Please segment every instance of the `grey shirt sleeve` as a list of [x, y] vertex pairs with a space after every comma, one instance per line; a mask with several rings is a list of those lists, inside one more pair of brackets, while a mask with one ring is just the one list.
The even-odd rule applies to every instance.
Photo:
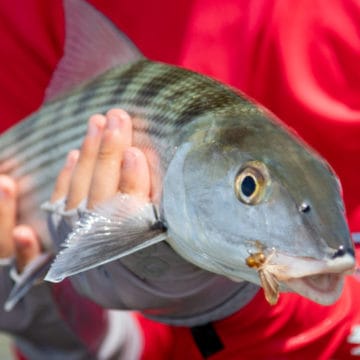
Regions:
[[[5, 265], [4, 260], [0, 268], [0, 330], [9, 334], [14, 338], [16, 346], [27, 359], [41, 360], [56, 359], [82, 360], [101, 359], [106, 360], [115, 359], [138, 359], [141, 349], [141, 332], [136, 325], [131, 313], [117, 314], [111, 311], [103, 309], [77, 293], [68, 281], [54, 286], [45, 282], [41, 282], [33, 286], [27, 293], [25, 297], [16, 304], [12, 311], [8, 312], [4, 310], [4, 304], [14, 284], [14, 279], [10, 275], [12, 265], [10, 261]], [[119, 336], [120, 332], [127, 335]]]
[[[71, 330], [62, 318], [52, 297], [50, 285], [43, 283], [33, 286], [26, 296], [18, 303], [12, 311], [8, 312], [4, 311], [4, 304], [6, 299], [14, 284], [9, 275], [11, 264], [0, 266], [0, 329], [5, 332], [13, 336], [18, 347], [28, 359], [48, 359], [50, 354], [56, 354], [63, 359], [91, 359], [92, 356], [87, 348]], [[55, 359], [60, 357], [49, 357]]]

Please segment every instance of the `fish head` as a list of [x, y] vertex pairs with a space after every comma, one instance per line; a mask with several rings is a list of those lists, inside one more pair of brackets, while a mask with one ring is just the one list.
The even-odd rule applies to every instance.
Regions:
[[[297, 292], [319, 303], [328, 304], [335, 302], [341, 292], [344, 274], [351, 272], [355, 264], [353, 246], [346, 220], [339, 181], [329, 165], [318, 155], [287, 129], [278, 123], [267, 119], [263, 113], [259, 112], [249, 120], [227, 119], [204, 128], [179, 148], [170, 165], [164, 181], [163, 210], [169, 230], [169, 241], [178, 253], [198, 266], [238, 281], [245, 280], [259, 284], [259, 269], [269, 271], [279, 282], [283, 290]], [[262, 252], [270, 260], [257, 267], [249, 267], [246, 260], [251, 254]]]

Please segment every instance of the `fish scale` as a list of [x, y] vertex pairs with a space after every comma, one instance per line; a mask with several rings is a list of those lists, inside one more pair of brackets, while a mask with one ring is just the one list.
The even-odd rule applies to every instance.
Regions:
[[[142, 72], [136, 74], [132, 71], [134, 78], [122, 78], [122, 72], [117, 69], [112, 71], [93, 83], [82, 88], [64, 99], [60, 99], [47, 105], [38, 113], [22, 123], [15, 132], [11, 131], [2, 136], [0, 148], [1, 154], [1, 163], [5, 161], [3, 154], [10, 157], [16, 152], [19, 160], [27, 160], [39, 152], [28, 153], [38, 141], [50, 138], [56, 141], [52, 134], [67, 130], [69, 126], [71, 132], [83, 131], [85, 127], [84, 123], [90, 114], [98, 112], [102, 113], [111, 107], [118, 106], [126, 108], [136, 116], [139, 111], [151, 122], [154, 118], [170, 126], [181, 126], [193, 120], [195, 115], [203, 115], [215, 110], [220, 111], [221, 107], [225, 107], [230, 112], [229, 103], [239, 101], [239, 97], [235, 97], [226, 90], [219, 94], [215, 91], [210, 94], [206, 86], [213, 81], [206, 79], [205, 84], [199, 84], [199, 75], [180, 69], [173, 68], [169, 70], [167, 66], [160, 64], [155, 64], [144, 60], [139, 63], [148, 65], [140, 68], [153, 74], [148, 81], [144, 81]], [[18, 138], [14, 143], [21, 146], [15, 146], [12, 152], [4, 149], [14, 142], [13, 137], [15, 133]], [[37, 149], [48, 150], [42, 143]], [[113, 87], [114, 79], [119, 79], [116, 88]], [[158, 90], [154, 91], [150, 88], [151, 84]], [[54, 145], [54, 141], [49, 141], [49, 147]], [[68, 151], [67, 146], [61, 146], [65, 149], [64, 154]], [[151, 127], [158, 128], [158, 122]], [[178, 76], [170, 76], [174, 71]], [[137, 68], [136, 64], [129, 69]], [[111, 81], [107, 79], [112, 74]], [[174, 124], [168, 121], [174, 119]], [[194, 95], [187, 93], [191, 90]], [[199, 100], [205, 98], [207, 102]], [[183, 89], [180, 93], [179, 86]], [[220, 89], [224, 88], [219, 84]]]
[[[95, 113], [105, 113], [109, 108], [120, 107], [128, 111], [131, 115], [145, 119], [147, 124], [145, 128], [134, 123], [135, 131], [145, 132], [152, 137], [154, 142], [161, 143], [164, 153], [169, 154], [166, 150], [170, 145], [175, 146], [169, 139], [175, 140], [174, 133], [179, 131], [186, 132], [184, 127], [198, 117], [220, 111], [232, 112], [241, 105], [243, 99], [218, 82], [184, 69], [173, 67], [143, 59], [131, 65], [112, 69], [93, 81], [80, 87], [73, 92], [48, 103], [39, 111], [2, 136], [0, 146], [0, 168], [2, 172], [10, 175], [19, 181], [20, 207], [22, 213], [31, 213], [49, 198], [57, 174], [63, 164], [67, 152], [80, 146], [86, 128], [88, 117]], [[32, 180], [28, 181], [30, 175]]]

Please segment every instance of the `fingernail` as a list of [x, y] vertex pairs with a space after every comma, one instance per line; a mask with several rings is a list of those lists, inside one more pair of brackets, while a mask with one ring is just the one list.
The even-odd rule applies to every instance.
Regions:
[[3, 199], [9, 197], [9, 196], [13, 190], [13, 186], [8, 178], [4, 176], [0, 176], [0, 199]]
[[132, 151], [134, 150], [130, 148], [124, 151], [122, 167], [125, 169], [133, 167], [135, 163], [137, 160], [137, 155], [136, 151]]
[[89, 123], [87, 134], [89, 136], [95, 136], [99, 134], [99, 129], [96, 123], [95, 123], [91, 121]]
[[94, 137], [98, 135], [103, 127], [104, 127], [106, 121], [104, 117], [99, 115], [96, 115], [90, 118], [88, 127], [87, 134], [88, 136], [92, 136]]
[[31, 237], [29, 240], [29, 231], [27, 228], [20, 226], [18, 226], [18, 227], [14, 229], [13, 234], [16, 248], [20, 250], [26, 248], [31, 247], [33, 243]]
[[66, 159], [66, 163], [65, 166], [68, 167], [73, 167], [76, 163], [79, 157], [79, 151], [77, 150], [73, 150], [69, 152]]
[[6, 196], [6, 194], [4, 190], [3, 189], [2, 184], [0, 179], [0, 200], [5, 198]]
[[107, 119], [107, 128], [110, 130], [116, 130], [120, 129], [120, 119], [116, 117], [112, 116]]

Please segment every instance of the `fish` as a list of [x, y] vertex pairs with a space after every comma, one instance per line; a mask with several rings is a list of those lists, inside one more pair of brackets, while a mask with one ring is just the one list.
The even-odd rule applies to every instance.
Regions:
[[0, 171], [15, 178], [19, 186], [19, 218], [21, 222], [33, 225], [39, 233], [47, 252], [56, 253], [45, 225], [46, 217], [39, 208], [49, 198], [58, 172], [68, 151], [80, 147], [89, 116], [95, 113], [104, 113], [111, 108], [122, 108], [131, 115], [134, 129], [133, 144], [144, 151], [148, 157], [152, 182], [155, 186], [151, 203], [125, 194], [120, 194], [84, 214], [62, 245], [44, 280], [54, 282], [142, 250], [157, 243], [165, 242], [184, 259], [205, 270], [228, 277], [234, 281], [246, 281], [262, 286], [269, 303], [275, 304], [281, 291], [292, 291], [321, 304], [332, 304], [340, 297], [345, 276], [355, 269], [355, 251], [346, 220], [339, 180], [330, 165], [293, 131], [266, 109], [237, 90], [208, 77], [186, 69], [146, 59], [123, 33], [87, 2], [64, 0], [66, 37], [64, 55], [49, 85], [43, 106], [0, 137]]

